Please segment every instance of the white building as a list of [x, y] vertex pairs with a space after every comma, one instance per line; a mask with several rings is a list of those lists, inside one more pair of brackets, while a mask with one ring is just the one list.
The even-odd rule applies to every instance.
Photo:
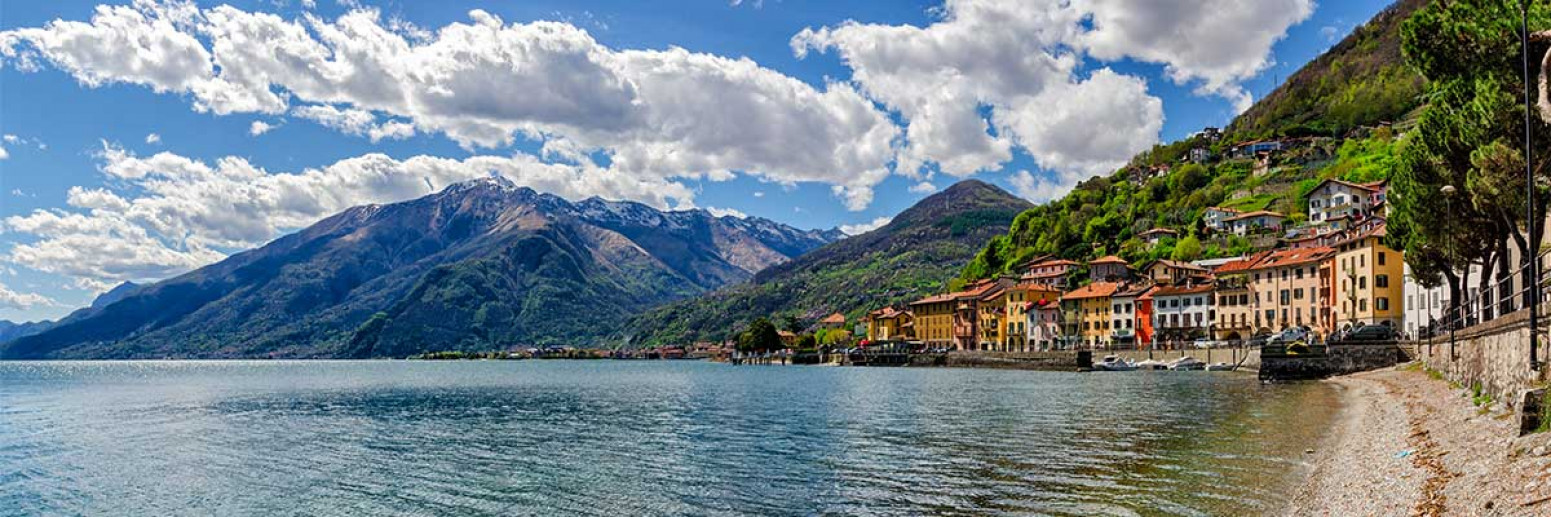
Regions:
[[1225, 222], [1229, 231], [1235, 235], [1243, 236], [1262, 231], [1268, 231], [1275, 232], [1280, 231], [1286, 219], [1285, 215], [1275, 212], [1261, 210], [1242, 214], [1229, 218]]
[[1307, 222], [1314, 226], [1330, 226], [1334, 229], [1346, 229], [1351, 222], [1361, 220], [1374, 214], [1375, 208], [1384, 203], [1385, 189], [1383, 182], [1360, 184], [1334, 179], [1326, 179], [1309, 193], [1308, 216]]
[[1205, 209], [1203, 216], [1203, 221], [1206, 227], [1215, 232], [1222, 232], [1228, 229], [1226, 221], [1231, 218], [1239, 215], [1243, 212], [1229, 208], [1215, 207], [1210, 207]]
[[1213, 305], [1213, 286], [1209, 284], [1190, 286], [1171, 286], [1161, 287], [1153, 291], [1154, 340], [1160, 343], [1171, 343], [1181, 344], [1199, 337], [1210, 336], [1210, 328], [1215, 316]]

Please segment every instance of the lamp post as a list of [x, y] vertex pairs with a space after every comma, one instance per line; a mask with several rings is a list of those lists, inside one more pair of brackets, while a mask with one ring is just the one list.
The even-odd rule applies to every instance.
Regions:
[[[1524, 157], [1526, 164], [1526, 190], [1527, 212], [1526, 216], [1527, 234], [1531, 242], [1535, 242], [1537, 234], [1535, 183], [1531, 153], [1533, 103], [1531, 93], [1532, 86], [1529, 70], [1529, 34], [1527, 22], [1527, 13], [1529, 0], [1521, 0], [1521, 50], [1525, 108], [1524, 121]], [[1525, 302], [1530, 308], [1528, 323], [1530, 339], [1529, 359], [1531, 370], [1539, 370], [1541, 366], [1538, 357], [1538, 313], [1540, 281], [1538, 250], [1530, 250], [1529, 256], [1528, 277], [1525, 281]]]
[[[1456, 300], [1451, 295], [1451, 304], [1453, 307], [1453, 314], [1452, 321], [1449, 322], [1450, 338], [1450, 360], [1454, 361], [1457, 357], [1455, 337], [1455, 330], [1458, 325], [1458, 321], [1460, 318], [1460, 300]], [[1452, 202], [1453, 195], [1457, 190], [1452, 184], [1441, 187], [1440, 192], [1445, 196], [1446, 212], [1447, 220], [1453, 221]], [[1453, 235], [1451, 231], [1448, 235], [1449, 241], [1448, 250], [1452, 250]], [[1446, 261], [1451, 269], [1454, 267], [1451, 256]]]

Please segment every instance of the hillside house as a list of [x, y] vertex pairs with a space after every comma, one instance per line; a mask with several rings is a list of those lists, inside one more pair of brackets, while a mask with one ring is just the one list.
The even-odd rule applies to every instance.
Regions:
[[1015, 268], [1021, 282], [1031, 283], [1063, 291], [1067, 288], [1067, 278], [1073, 269], [1081, 265], [1077, 262], [1069, 260], [1045, 257], [1025, 262]]
[[1189, 263], [1163, 259], [1159, 259], [1149, 263], [1142, 268], [1141, 273], [1144, 277], [1148, 278], [1158, 285], [1171, 285], [1189, 282], [1190, 280], [1205, 281], [1210, 275], [1209, 269]]
[[1188, 156], [1188, 160], [1193, 163], [1202, 164], [1206, 163], [1211, 160], [1211, 155], [1210, 150], [1204, 147], [1195, 147], [1190, 150]]
[[1203, 222], [1206, 227], [1214, 232], [1224, 232], [1228, 230], [1227, 220], [1242, 214], [1241, 211], [1229, 208], [1217, 207], [1208, 207], [1203, 213]]
[[1178, 231], [1166, 228], [1153, 228], [1138, 235], [1139, 238], [1150, 245], [1155, 246], [1162, 242], [1166, 238], [1176, 238], [1180, 235]]
[[1308, 215], [1308, 224], [1315, 227], [1339, 230], [1350, 228], [1352, 223], [1374, 215], [1383, 203], [1388, 189], [1383, 182], [1364, 184], [1348, 182], [1337, 179], [1327, 179], [1318, 184], [1309, 194]]
[[1128, 280], [1130, 276], [1129, 263], [1116, 255], [1109, 255], [1089, 262], [1089, 268], [1090, 280], [1096, 282], [1118, 282]]
[[1280, 232], [1286, 220], [1285, 216], [1276, 212], [1262, 210], [1237, 215], [1225, 220], [1229, 233], [1240, 236], [1266, 232]]

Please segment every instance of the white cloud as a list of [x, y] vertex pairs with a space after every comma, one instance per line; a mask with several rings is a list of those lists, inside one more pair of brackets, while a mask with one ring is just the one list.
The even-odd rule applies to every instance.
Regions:
[[[90, 87], [120, 81], [190, 96], [196, 110], [217, 113], [292, 113], [349, 133], [379, 138], [404, 138], [416, 131], [444, 134], [468, 148], [506, 146], [520, 136], [611, 155], [611, 172], [650, 182], [676, 177], [726, 179], [738, 171], [780, 183], [824, 182], [852, 209], [861, 209], [871, 200], [871, 188], [887, 176], [899, 128], [851, 86], [838, 82], [818, 88], [752, 62], [673, 48], [661, 50], [618, 50], [603, 46], [577, 26], [554, 22], [511, 24], [481, 10], [470, 11], [469, 22], [449, 24], [430, 32], [411, 31], [370, 9], [354, 9], [332, 21], [309, 15], [297, 20], [224, 6], [202, 10], [141, 0], [132, 6], [98, 7], [90, 22], [59, 21], [0, 33], [0, 56], [22, 70], [51, 63]], [[377, 116], [405, 120], [375, 124]]]
[[1094, 57], [1103, 60], [1116, 60], [1126, 57], [1165, 65], [1165, 73], [1178, 84], [1199, 82], [1198, 93], [1220, 95], [1232, 101], [1239, 112], [1248, 108], [1253, 99], [1239, 84], [1274, 64], [1270, 56], [1272, 45], [1285, 36], [1288, 28], [1308, 18], [1314, 10], [1314, 0], [1166, 0], [1143, 2], [1123, 0], [1074, 0], [1071, 6], [1087, 15], [1092, 28], [1080, 34], [1075, 41]]
[[1078, 183], [1088, 177], [1080, 174], [1062, 173], [1055, 174], [1055, 178], [1038, 176], [1026, 170], [1020, 170], [1009, 178], [1015, 194], [1032, 202], [1041, 203], [1054, 199], [1067, 193]]
[[751, 195], [756, 198], [763, 198], [766, 194], [762, 191], [756, 191]]
[[911, 186], [908, 190], [913, 193], [924, 194], [928, 194], [936, 191], [937, 187], [932, 183], [923, 181]]
[[276, 127], [268, 123], [263, 121], [256, 120], [251, 123], [249, 131], [250, 135], [254, 136], [258, 136], [268, 132]]
[[748, 215], [738, 210], [729, 208], [711, 207], [706, 207], [705, 210], [715, 217], [725, 217], [729, 216], [741, 219], [746, 219]]
[[887, 224], [892, 220], [892, 216], [880, 216], [868, 222], [848, 225], [842, 225], [838, 228], [844, 233], [851, 236], [858, 235], [877, 229]]
[[453, 183], [498, 174], [524, 186], [574, 199], [597, 196], [613, 199], [638, 199], [661, 208], [693, 208], [693, 191], [678, 183], [613, 174], [592, 164], [549, 164], [529, 155], [475, 156], [461, 160], [424, 156], [398, 160], [379, 154], [369, 154], [297, 172], [268, 172], [236, 156], [205, 162], [166, 152], [144, 157], [107, 144], [100, 153], [102, 173], [113, 178], [105, 189], [71, 188], [67, 203], [76, 210], [41, 210], [4, 219], [4, 229], [36, 238], [31, 242], [15, 244], [4, 258], [12, 263], [45, 272], [106, 283], [164, 278], [223, 259], [223, 251], [254, 246], [353, 206], [413, 199]]
[[17, 309], [25, 309], [40, 306], [57, 306], [58, 303], [47, 297], [33, 293], [19, 293], [12, 290], [4, 284], [0, 282], [0, 308]]
[[145, 143], [153, 145], [160, 144], [161, 142], [161, 138], [159, 134], [155, 133], [149, 133], [145, 138]]
[[0, 146], [0, 160], [4, 160], [9, 158], [9, 154], [7, 150], [6, 150], [4, 146]]

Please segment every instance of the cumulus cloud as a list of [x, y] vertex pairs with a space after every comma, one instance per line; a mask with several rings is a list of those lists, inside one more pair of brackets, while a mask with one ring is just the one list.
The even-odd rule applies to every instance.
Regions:
[[268, 132], [276, 127], [268, 123], [263, 121], [256, 120], [251, 123], [249, 130], [250, 135], [254, 136], [258, 136]]
[[57, 302], [47, 297], [33, 293], [19, 293], [12, 290], [4, 284], [0, 282], [0, 308], [17, 309], [25, 309], [40, 306], [58, 306]]
[[1270, 55], [1272, 45], [1285, 36], [1288, 28], [1307, 19], [1314, 10], [1314, 0], [1166, 0], [1143, 2], [1120, 0], [1073, 0], [1072, 7], [1086, 15], [1092, 29], [1081, 32], [1076, 41], [1094, 57], [1104, 60], [1115, 60], [1127, 57], [1165, 65], [1166, 75], [1178, 84], [1198, 83], [1198, 92], [1226, 97], [1241, 112], [1250, 106], [1252, 99], [1239, 83], [1254, 76], [1273, 64]]
[[9, 154], [3, 145], [0, 145], [0, 160], [4, 160], [9, 158]]
[[936, 191], [937, 187], [932, 183], [923, 181], [911, 186], [909, 189], [910, 192], [920, 194], [928, 194]]
[[1034, 2], [1019, 0], [950, 0], [934, 11], [940, 19], [925, 27], [847, 22], [837, 26], [803, 30], [790, 41], [799, 58], [813, 52], [834, 52], [853, 70], [853, 79], [866, 94], [896, 111], [907, 121], [906, 139], [898, 158], [898, 172], [931, 176], [930, 166], [953, 176], [964, 176], [1001, 167], [1018, 147], [1027, 151], [1041, 166], [1065, 175], [1101, 172], [1114, 167], [1155, 141], [1162, 124], [1161, 101], [1147, 93], [1145, 82], [1104, 69], [1086, 70], [1084, 63], [1090, 58], [1103, 62], [1130, 59], [1163, 64], [1171, 81], [1195, 84], [1197, 94], [1222, 96], [1244, 110], [1251, 99], [1238, 84], [1269, 66], [1271, 45], [1312, 11], [1312, 0], [1231, 1], [1177, 0], [1138, 3], [1119, 0], [1085, 0]]
[[356, 8], [331, 21], [310, 15], [297, 19], [221, 6], [201, 10], [190, 5], [139, 0], [131, 6], [99, 6], [89, 22], [56, 20], [43, 26], [0, 32], [0, 55], [21, 70], [51, 64], [90, 86], [124, 82], [189, 96], [196, 110], [221, 114], [238, 113], [293, 114], [348, 133], [377, 138], [404, 138], [418, 131], [444, 134], [469, 149], [508, 146], [518, 138], [564, 142], [562, 147], [611, 155], [610, 171], [653, 182], [675, 177], [725, 179], [739, 171], [781, 183], [828, 182], [851, 209], [862, 209], [871, 199], [871, 188], [888, 175], [899, 129], [860, 92], [844, 82], [815, 87], [752, 62], [673, 48], [661, 50], [621, 50], [605, 47], [576, 25], [554, 22], [510, 24], [485, 11], [470, 11], [467, 22], [450, 23], [433, 31], [410, 30], [367, 8]]
[[161, 144], [161, 136], [156, 133], [149, 133], [145, 138], [145, 143], [153, 145]]
[[851, 236], [858, 235], [877, 229], [889, 223], [893, 218], [889, 216], [880, 216], [868, 222], [848, 225], [842, 225], [838, 228], [844, 233]]
[[4, 230], [34, 237], [30, 242], [15, 244], [4, 258], [10, 262], [40, 271], [103, 283], [164, 278], [223, 259], [227, 250], [252, 247], [352, 206], [399, 201], [421, 196], [455, 182], [498, 174], [520, 184], [574, 199], [596, 196], [614, 199], [639, 199], [660, 208], [693, 208], [693, 192], [682, 184], [613, 174], [592, 164], [547, 164], [530, 155], [476, 156], [460, 160], [426, 156], [397, 160], [381, 154], [369, 154], [295, 172], [269, 172], [239, 157], [224, 157], [209, 163], [166, 152], [143, 157], [110, 144], [99, 153], [102, 173], [111, 178], [108, 188], [70, 188], [66, 200], [71, 209], [38, 210], [4, 219]]

